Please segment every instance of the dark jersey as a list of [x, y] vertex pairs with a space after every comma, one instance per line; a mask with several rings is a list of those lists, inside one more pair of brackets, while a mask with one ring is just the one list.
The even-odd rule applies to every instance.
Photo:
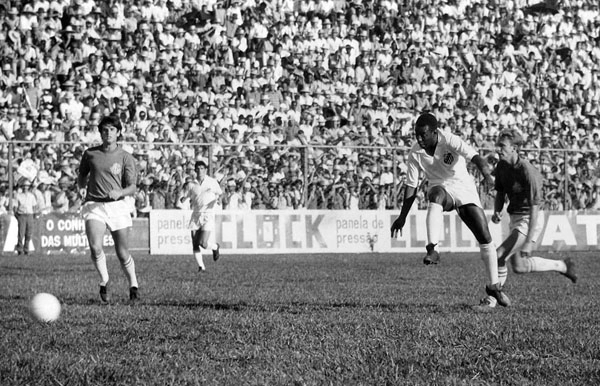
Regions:
[[132, 155], [119, 147], [111, 151], [104, 151], [100, 145], [89, 149], [84, 152], [79, 169], [79, 174], [83, 176], [89, 176], [85, 201], [107, 202], [112, 200], [109, 196], [109, 192], [116, 189], [120, 190], [132, 184], [136, 184], [136, 172], [135, 161]]
[[510, 214], [528, 214], [532, 205], [541, 205], [543, 200], [542, 193], [542, 177], [540, 172], [528, 161], [519, 157], [514, 167], [501, 159], [498, 163], [495, 172], [495, 188], [499, 194], [504, 194], [508, 196], [509, 204], [506, 211]]

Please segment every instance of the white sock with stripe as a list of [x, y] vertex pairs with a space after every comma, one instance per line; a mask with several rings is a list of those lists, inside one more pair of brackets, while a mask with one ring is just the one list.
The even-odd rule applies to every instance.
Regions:
[[106, 255], [102, 252], [94, 258], [93, 254], [91, 258], [92, 259], [94, 266], [101, 277], [101, 281], [99, 285], [104, 286], [108, 283], [109, 279], [109, 276], [107, 268]]
[[125, 263], [120, 264], [123, 270], [123, 271], [127, 277], [129, 284], [130, 287], [138, 287], [138, 284], [135, 269], [135, 264], [133, 259], [130, 255], [128, 259]]
[[504, 286], [505, 283], [507, 279], [508, 272], [508, 268], [505, 264], [504, 266], [498, 266], [498, 278], [500, 285]]

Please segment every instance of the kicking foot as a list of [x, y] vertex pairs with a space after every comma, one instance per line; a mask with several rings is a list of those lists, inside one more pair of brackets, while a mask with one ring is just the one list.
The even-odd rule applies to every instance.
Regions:
[[576, 283], [578, 278], [576, 273], [575, 270], [575, 265], [574, 261], [569, 258], [565, 259], [564, 261], [566, 265], [567, 269], [568, 270], [564, 273], [560, 273], [570, 279], [573, 283]]
[[100, 285], [100, 289], [99, 292], [102, 302], [107, 303], [109, 302], [109, 296], [107, 286], [108, 288], [108, 283], [104, 284], [106, 285]]
[[219, 259], [220, 255], [220, 244], [216, 243], [218, 249], [212, 250], [213, 256], [213, 260], [216, 261]]
[[510, 307], [511, 305], [511, 301], [508, 296], [504, 293], [501, 285], [497, 283], [495, 285], [489, 286], [486, 285], [486, 291], [487, 295], [495, 298], [498, 304], [504, 307]]
[[436, 244], [429, 244], [426, 246], [427, 254], [423, 259], [423, 263], [426, 265], [438, 264], [440, 259], [440, 256], [438, 252], [434, 249], [435, 245]]
[[206, 271], [206, 268], [203, 266], [199, 266], [199, 267], [198, 271], [201, 272], [201, 273]]

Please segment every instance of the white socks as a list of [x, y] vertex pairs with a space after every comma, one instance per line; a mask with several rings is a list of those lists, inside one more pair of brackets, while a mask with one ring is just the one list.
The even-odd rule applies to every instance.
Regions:
[[508, 269], [507, 265], [503, 265], [505, 266], [498, 266], [498, 278], [500, 285], [504, 286], [505, 283], [507, 279]]
[[[538, 257], [531, 257], [523, 258], [517, 255], [512, 255], [511, 259], [522, 259], [522, 263], [523, 267], [517, 273], [543, 272], [550, 271], [555, 271], [561, 273], [566, 273], [567, 269], [565, 262], [562, 260], [557, 260]], [[500, 285], [504, 286], [507, 279], [508, 271], [508, 265], [498, 267], [498, 277]]]
[[135, 264], [133, 259], [130, 255], [128, 259], [125, 263], [120, 264], [123, 270], [123, 271], [127, 277], [129, 284], [130, 287], [138, 287], [138, 284], [135, 269]]
[[205, 268], [201, 251], [194, 251], [194, 257], [199, 267], [204, 270]]
[[566, 273], [567, 268], [565, 263], [561, 260], [557, 260], [549, 259], [538, 257], [530, 257], [526, 259], [529, 261], [528, 268], [529, 266], [529, 272], [535, 272], [556, 271], [562, 273]]
[[426, 220], [427, 236], [428, 240], [428, 244], [433, 244], [437, 246], [439, 243], [440, 237], [440, 233], [442, 229], [443, 217], [443, 208], [441, 205], [434, 203], [429, 203], [428, 208]]
[[109, 280], [109, 276], [107, 268], [106, 256], [103, 251], [99, 255], [94, 258], [93, 254], [91, 258], [92, 260], [94, 265], [97, 271], [100, 275], [101, 276], [101, 280], [100, 284], [101, 286], [105, 286]]
[[487, 276], [487, 280], [486, 285], [493, 285], [498, 283], [498, 269], [497, 254], [496, 249], [493, 242], [488, 244], [480, 244], [481, 257], [484, 263], [485, 268]]

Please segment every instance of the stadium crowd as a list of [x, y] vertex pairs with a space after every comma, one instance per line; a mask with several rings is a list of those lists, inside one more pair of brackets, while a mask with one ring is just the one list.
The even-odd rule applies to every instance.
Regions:
[[[492, 164], [495, 135], [504, 128], [517, 127], [525, 134], [529, 157], [545, 174], [546, 209], [598, 209], [600, 129], [600, 12], [597, 0], [562, 1], [560, 9], [523, 0], [389, 0], [367, 1], [321, 0], [228, 1], [210, 0], [9, 0], [0, 5], [0, 169], [2, 198], [6, 203], [9, 154], [18, 184], [25, 181], [19, 170], [36, 170], [32, 187], [44, 201], [38, 210], [73, 211], [81, 205], [73, 183], [83, 149], [100, 141], [97, 124], [104, 114], [117, 114], [122, 121], [124, 146], [138, 159], [140, 178], [135, 204], [138, 216], [145, 216], [151, 208], [176, 208], [179, 186], [192, 175], [195, 160], [206, 159], [224, 188], [223, 208], [271, 208], [388, 209], [400, 207], [405, 155], [410, 144], [413, 120], [421, 111], [432, 111], [445, 127], [488, 153]], [[485, 205], [492, 203], [483, 188]]]

